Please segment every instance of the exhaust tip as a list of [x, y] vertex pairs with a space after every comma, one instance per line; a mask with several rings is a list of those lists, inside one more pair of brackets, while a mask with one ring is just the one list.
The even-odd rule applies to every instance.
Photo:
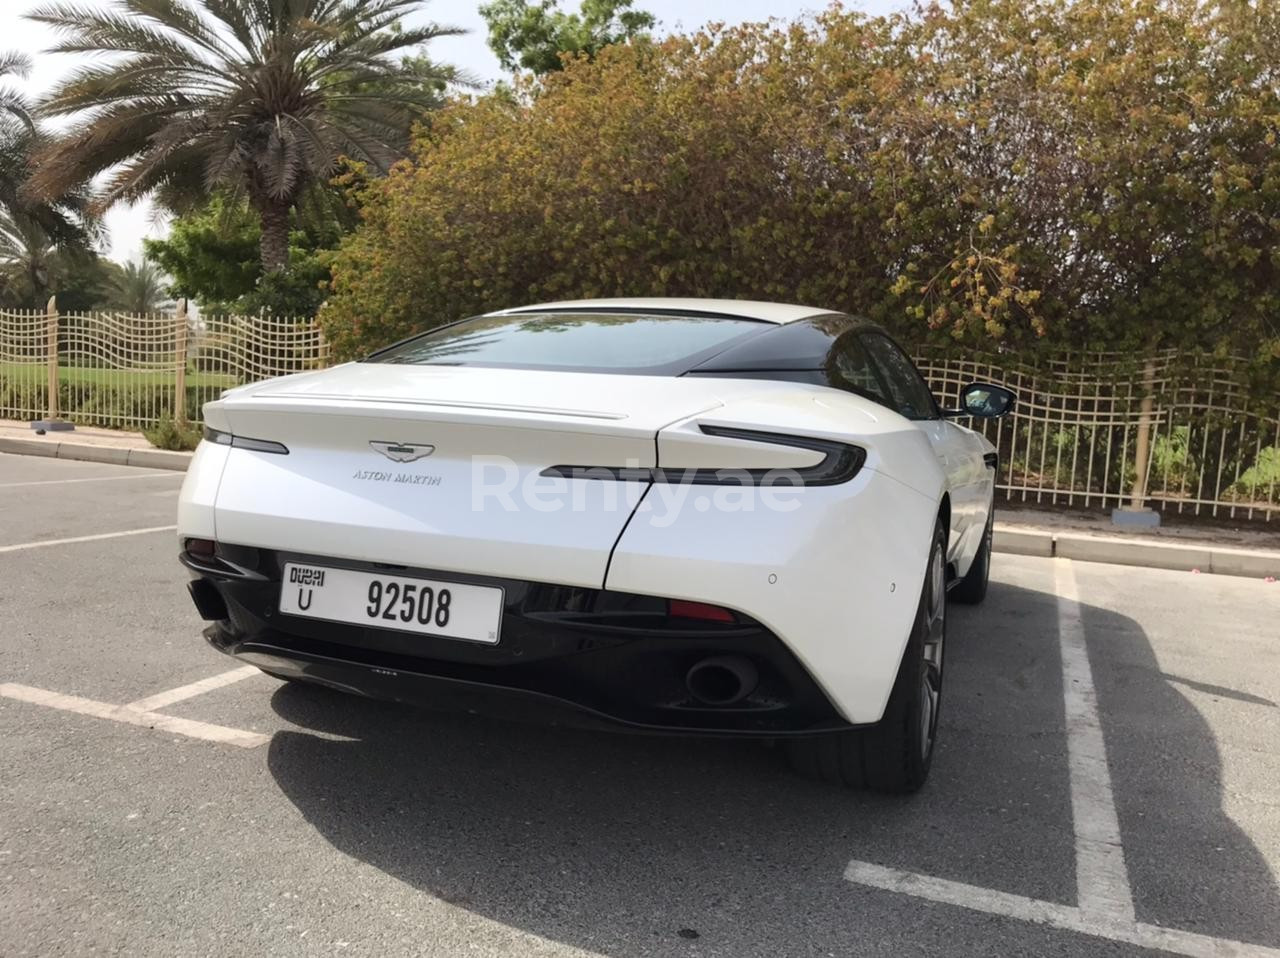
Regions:
[[741, 655], [709, 657], [698, 662], [690, 668], [686, 676], [686, 688], [697, 701], [707, 705], [722, 706], [735, 704], [750, 695], [758, 683], [758, 670], [750, 660]]
[[220, 621], [228, 618], [229, 614], [222, 596], [209, 580], [201, 578], [189, 581], [188, 586], [189, 592], [199, 614], [204, 621]]

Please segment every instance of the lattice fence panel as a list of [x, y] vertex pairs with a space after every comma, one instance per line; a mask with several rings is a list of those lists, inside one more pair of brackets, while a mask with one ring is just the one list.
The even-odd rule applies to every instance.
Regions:
[[47, 407], [48, 319], [44, 311], [0, 311], [0, 418], [22, 420], [34, 419], [44, 414]]
[[106, 312], [82, 314], [67, 314], [59, 317], [60, 410], [66, 419], [86, 424], [126, 428], [152, 424], [162, 419], [173, 417], [176, 392], [176, 355], [180, 323], [186, 319], [173, 314], [134, 315]]
[[[1099, 353], [1055, 357], [1030, 365], [1001, 354], [954, 354], [935, 347], [916, 350], [917, 363], [943, 402], [953, 406], [963, 385], [979, 379], [1003, 383], [1018, 392], [1019, 405], [1010, 418], [979, 424], [1000, 452], [999, 490], [1014, 502], [1104, 508], [1127, 503], [1133, 493], [1143, 421], [1149, 423], [1147, 504], [1172, 512], [1266, 520], [1280, 519], [1280, 409], [1252, 410], [1232, 363], [1188, 362], [1168, 352], [1146, 358]], [[181, 314], [90, 313], [56, 316], [57, 408], [64, 418], [82, 424], [140, 429], [174, 416], [181, 388], [187, 418], [199, 422], [203, 404], [235, 385], [327, 366], [330, 351], [314, 321], [255, 317], [186, 317]], [[49, 411], [50, 317], [43, 311], [0, 311], [0, 419], [38, 419]], [[1150, 392], [1155, 398], [1144, 414], [1142, 399]]]
[[[957, 405], [959, 390], [970, 381], [983, 380], [1004, 384], [1019, 394], [1014, 415], [979, 425], [1001, 454], [998, 487], [1011, 502], [1105, 508], [1129, 503], [1137, 477], [1138, 435], [1145, 416], [1148, 426], [1146, 505], [1168, 512], [1264, 520], [1280, 517], [1280, 400], [1272, 410], [1253, 411], [1234, 367], [1184, 359], [1169, 351], [1146, 358], [1102, 353], [1063, 356], [1031, 366], [1001, 355], [956, 356], [937, 349], [916, 350], [917, 363], [944, 405]], [[1145, 415], [1141, 398], [1150, 392], [1154, 397]]]
[[193, 333], [190, 353], [196, 370], [204, 374], [229, 376], [242, 383], [321, 368], [329, 364], [329, 348], [315, 322], [308, 320], [232, 317], [208, 317]]
[[[109, 312], [56, 315], [56, 359], [58, 367], [58, 411], [63, 418], [81, 425], [139, 429], [176, 416], [180, 389], [186, 419], [199, 422], [203, 404], [217, 397], [223, 390], [240, 384], [328, 365], [328, 348], [314, 321], [253, 317], [190, 317], [177, 312], [137, 315]], [[44, 312], [0, 312], [0, 418], [28, 420], [44, 417], [49, 410], [50, 317]]]

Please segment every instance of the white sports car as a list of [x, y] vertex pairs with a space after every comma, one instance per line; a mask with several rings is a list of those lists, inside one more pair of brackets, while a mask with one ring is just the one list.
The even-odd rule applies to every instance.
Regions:
[[930, 767], [941, 695], [947, 597], [977, 603], [987, 590], [996, 450], [953, 418], [1002, 416], [1015, 398], [999, 386], [975, 383], [962, 391], [962, 409], [941, 410], [904, 350], [866, 319], [807, 307], [738, 301], [631, 299], [563, 302], [506, 310], [439, 327], [356, 362], [236, 388], [204, 407], [206, 431], [182, 488], [179, 510], [181, 561], [196, 575], [189, 587], [214, 647], [279, 677], [432, 706], [548, 708], [556, 716], [656, 732], [760, 737], [784, 741], [797, 769], [851, 785], [903, 792], [920, 787]]

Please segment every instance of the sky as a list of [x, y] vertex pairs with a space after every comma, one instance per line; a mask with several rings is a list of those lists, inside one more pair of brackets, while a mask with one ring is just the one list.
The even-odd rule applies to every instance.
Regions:
[[[684, 32], [716, 21], [729, 24], [773, 18], [792, 19], [825, 8], [824, 0], [636, 0], [635, 7], [653, 13], [659, 21], [659, 33]], [[478, 3], [465, 0], [436, 0], [424, 3], [421, 12], [408, 19], [409, 23], [434, 22], [468, 29], [467, 35], [440, 39], [429, 45], [427, 52], [433, 59], [458, 66], [480, 80], [492, 82], [504, 74], [486, 44], [486, 30], [478, 11]], [[33, 73], [26, 85], [27, 93], [37, 97], [76, 65], [76, 57], [67, 54], [41, 55], [53, 38], [46, 26], [24, 20], [24, 14], [45, 4], [46, 0], [0, 0], [0, 49], [26, 51], [35, 61]], [[143, 237], [164, 235], [164, 223], [158, 223], [149, 203], [132, 206], [119, 205], [108, 213], [107, 222], [110, 237], [107, 252], [112, 259], [123, 261], [140, 257]], [[844, 6], [870, 13], [883, 13], [906, 6], [897, 0], [849, 0]], [[80, 0], [87, 6], [112, 7], [111, 0]], [[576, 9], [576, 0], [561, 0], [562, 9]]]

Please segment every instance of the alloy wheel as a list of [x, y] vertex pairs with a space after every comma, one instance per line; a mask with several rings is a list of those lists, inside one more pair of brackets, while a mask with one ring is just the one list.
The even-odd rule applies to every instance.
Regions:
[[946, 599], [944, 564], [941, 548], [935, 548], [931, 557], [925, 608], [925, 634], [923, 640], [923, 666], [921, 670], [921, 757], [928, 758], [934, 743], [940, 703], [945, 633]]

